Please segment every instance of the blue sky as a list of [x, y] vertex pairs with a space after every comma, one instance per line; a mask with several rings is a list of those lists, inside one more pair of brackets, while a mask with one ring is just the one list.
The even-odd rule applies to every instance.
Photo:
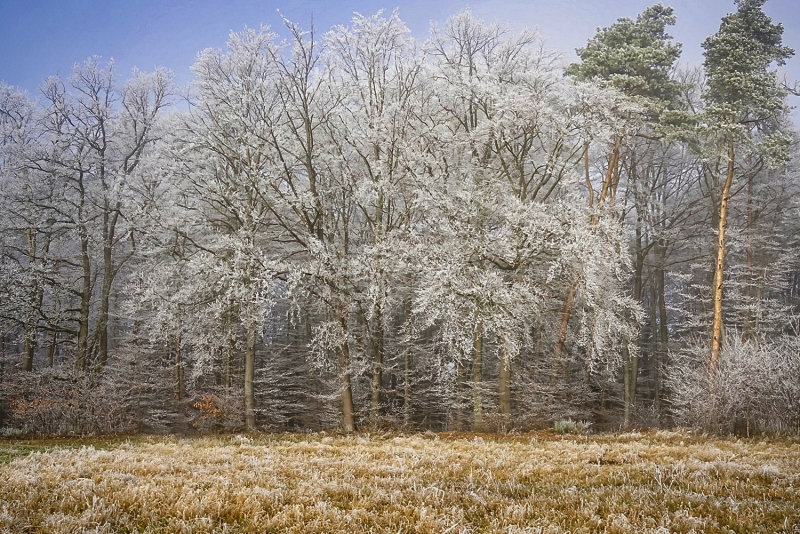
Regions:
[[[372, 14], [381, 8], [388, 12], [398, 7], [400, 16], [418, 38], [424, 39], [431, 22], [440, 22], [467, 7], [484, 19], [507, 23], [514, 29], [530, 28], [538, 31], [547, 47], [561, 51], [568, 58], [594, 34], [597, 27], [608, 26], [620, 17], [633, 17], [658, 0], [476, 0], [469, 2], [450, 0], [361, 0], [346, 2], [332, 2], [321, 0], [157, 0], [0, 0], [0, 80], [27, 90], [34, 95], [46, 77], [53, 74], [68, 76], [74, 64], [94, 55], [115, 59], [118, 78], [125, 79], [134, 66], [146, 71], [162, 65], [172, 70], [178, 83], [184, 84], [192, 78], [189, 69], [199, 51], [207, 47], [224, 47], [229, 31], [267, 24], [280, 33], [281, 25], [277, 11], [305, 26], [313, 19], [317, 31], [323, 32], [336, 24], [347, 24], [353, 13]], [[736, 9], [733, 0], [664, 0], [664, 4], [674, 6], [678, 20], [670, 34], [684, 46], [683, 64], [702, 63], [701, 41], [718, 29], [721, 16]], [[784, 42], [800, 53], [800, 0], [768, 0], [765, 12], [785, 26]], [[791, 80], [800, 80], [800, 57], [795, 56], [784, 69]], [[800, 106], [800, 99], [793, 97], [792, 105]]]

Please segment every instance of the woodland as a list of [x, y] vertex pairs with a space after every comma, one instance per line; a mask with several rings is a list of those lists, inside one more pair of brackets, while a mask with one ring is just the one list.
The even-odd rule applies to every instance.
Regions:
[[286, 20], [278, 33], [264, 26], [231, 33], [226, 48], [200, 51], [189, 87], [177, 87], [166, 68], [119, 78], [113, 63], [94, 57], [76, 65], [71, 77], [49, 77], [35, 96], [0, 82], [0, 434], [6, 436], [381, 428], [492, 431], [573, 426], [596, 429], [688, 427], [743, 435], [800, 433], [800, 253], [798, 143], [786, 97], [797, 90], [778, 73], [795, 52], [782, 43], [783, 27], [762, 11], [765, 0], [736, 0], [716, 32], [703, 41], [703, 67], [680, 67], [681, 46], [668, 35], [677, 14], [660, 4], [596, 31], [569, 66], [532, 33], [517, 33], [462, 11], [417, 41], [396, 12], [353, 16], [351, 24], [320, 32]]

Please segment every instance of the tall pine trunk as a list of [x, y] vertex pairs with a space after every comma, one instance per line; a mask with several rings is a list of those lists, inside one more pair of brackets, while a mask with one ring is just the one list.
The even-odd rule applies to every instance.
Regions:
[[726, 233], [730, 193], [734, 175], [734, 142], [730, 140], [728, 146], [728, 161], [726, 179], [721, 193], [718, 223], [718, 237], [716, 247], [716, 261], [712, 288], [713, 300], [712, 341], [708, 368], [708, 373], [710, 380], [715, 377], [722, 348], [723, 326], [723, 297], [724, 265], [726, 250]]

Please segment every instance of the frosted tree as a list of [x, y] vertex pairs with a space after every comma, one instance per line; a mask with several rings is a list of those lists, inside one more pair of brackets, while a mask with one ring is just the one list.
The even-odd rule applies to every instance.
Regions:
[[358, 309], [366, 328], [369, 341], [364, 349], [371, 353], [370, 418], [375, 421], [379, 415], [387, 346], [386, 339], [394, 317], [405, 296], [402, 292], [403, 258], [397, 251], [403, 249], [413, 222], [414, 179], [420, 168], [418, 153], [426, 147], [420, 141], [427, 126], [424, 122], [426, 96], [420, 54], [416, 52], [408, 30], [395, 12], [389, 18], [379, 14], [369, 17], [355, 15], [351, 27], [338, 26], [326, 35], [326, 51], [330, 80], [342, 99], [326, 125], [331, 160], [331, 172], [350, 177], [358, 212], [355, 217], [359, 225], [349, 234], [354, 257], [361, 264], [355, 268], [364, 275], [357, 288]]
[[[80, 302], [75, 320], [76, 369], [86, 371], [96, 354], [98, 364], [104, 365], [108, 359], [112, 286], [121, 269], [133, 253], [135, 241], [130, 224], [124, 213], [124, 201], [130, 176], [134, 173], [143, 153], [153, 141], [152, 125], [159, 111], [167, 105], [170, 87], [169, 75], [162, 70], [152, 74], [136, 73], [122, 89], [116, 88], [112, 64], [101, 65], [96, 58], [76, 66], [67, 86], [58, 78], [49, 78], [43, 89], [47, 106], [42, 119], [43, 136], [46, 140], [30, 158], [29, 165], [58, 185], [60, 197], [48, 204], [49, 220], [77, 238], [79, 265], [66, 262], [64, 266], [77, 267], [80, 282], [75, 292]], [[97, 320], [91, 321], [92, 306], [95, 301], [97, 279], [100, 284]], [[89, 331], [94, 321], [95, 332]]]
[[307, 314], [315, 311], [322, 320], [313, 326], [310, 355], [317, 368], [332, 367], [335, 371], [342, 429], [353, 432], [356, 424], [352, 379], [353, 373], [352, 349], [353, 335], [351, 316], [354, 312], [351, 237], [359, 234], [352, 226], [358, 210], [353, 182], [348, 175], [340, 172], [342, 154], [335, 152], [340, 140], [330, 141], [329, 132], [340, 135], [340, 131], [330, 125], [344, 97], [337, 88], [321, 55], [320, 44], [313, 31], [305, 32], [292, 22], [284, 21], [291, 34], [291, 49], [279, 62], [279, 75], [276, 94], [280, 101], [278, 120], [269, 137], [274, 161], [274, 179], [270, 186], [283, 244], [291, 258], [287, 265], [286, 283], [294, 305], [300, 308], [308, 302]]
[[421, 183], [420, 210], [428, 214], [430, 231], [421, 237], [424, 267], [414, 310], [423, 326], [436, 327], [444, 351], [460, 382], [466, 381], [466, 370], [471, 368], [470, 394], [473, 426], [482, 427], [486, 388], [483, 382], [485, 354], [497, 354], [499, 412], [507, 418], [511, 410], [511, 362], [519, 355], [530, 359], [531, 331], [553, 332], [556, 322], [548, 312], [551, 303], [573, 287], [581, 287], [581, 326], [576, 345], [585, 350], [587, 371], [601, 361], [611, 362], [616, 344], [597, 336], [604, 329], [613, 338], [626, 323], [613, 310], [631, 304], [623, 298], [598, 298], [604, 287], [616, 296], [620, 282], [614, 278], [621, 256], [602, 257], [585, 244], [612, 234], [590, 229], [590, 215], [576, 194], [583, 180], [579, 172], [584, 152], [583, 134], [606, 135], [614, 116], [605, 112], [619, 101], [616, 91], [577, 85], [562, 77], [549, 55], [538, 49], [533, 35], [508, 36], [501, 27], [486, 24], [467, 13], [454, 16], [428, 45], [435, 96], [431, 132], [430, 179]]
[[[273, 257], [267, 252], [274, 236], [270, 229], [276, 222], [270, 195], [273, 185], [269, 147], [273, 120], [280, 108], [276, 85], [278, 70], [275, 57], [279, 49], [273, 33], [263, 28], [230, 35], [227, 51], [208, 49], [202, 52], [193, 68], [197, 78], [195, 85], [195, 101], [176, 144], [177, 156], [182, 165], [178, 171], [187, 199], [183, 206], [194, 219], [200, 221], [199, 233], [190, 236], [195, 253], [187, 266], [188, 271], [204, 275], [192, 277], [196, 296], [205, 295], [203, 306], [195, 306], [195, 312], [216, 320], [218, 326], [196, 342], [208, 350], [219, 349], [219, 343], [228, 343], [230, 349], [239, 343], [238, 327], [244, 330], [244, 410], [246, 427], [252, 429], [256, 424], [254, 383], [256, 344], [272, 303], [273, 284], [276, 271]], [[228, 366], [232, 363], [233, 354], [228, 354]]]
[[[415, 307], [417, 314], [423, 317], [422, 324], [437, 325], [440, 338], [445, 344], [445, 353], [457, 370], [457, 389], [466, 381], [465, 371], [471, 366], [471, 396], [473, 427], [481, 428], [484, 408], [483, 373], [486, 336], [506, 331], [509, 339], [519, 328], [493, 324], [493, 319], [502, 320], [505, 304], [501, 296], [511, 296], [501, 276], [493, 267], [487, 249], [495, 226], [502, 232], [507, 223], [502, 211], [514, 196], [501, 193], [512, 190], [493, 167], [495, 154], [494, 121], [498, 113], [497, 106], [504, 90], [514, 91], [514, 80], [520, 83], [526, 67], [534, 61], [529, 50], [534, 43], [533, 35], [523, 34], [517, 39], [507, 37], [502, 27], [489, 25], [465, 12], [450, 18], [443, 30], [435, 32], [427, 47], [431, 59], [436, 99], [432, 104], [436, 113], [431, 120], [442, 123], [432, 129], [432, 164], [436, 165], [422, 200], [432, 204], [423, 208], [433, 215], [431, 233], [426, 237], [424, 261], [426, 265]], [[518, 185], [524, 190], [531, 179], [524, 170], [521, 176], [509, 175], [508, 180], [522, 180]], [[505, 348], [505, 370], [509, 370], [510, 343], [501, 343]], [[502, 84], [503, 76], [508, 76], [508, 84]], [[455, 425], [461, 425], [457, 413]], [[504, 397], [503, 407], [510, 403]], [[502, 386], [505, 396], [507, 383]]]
[[2, 254], [0, 264], [3, 291], [2, 336], [22, 325], [24, 344], [21, 366], [24, 371], [32, 371], [35, 348], [39, 333], [40, 311], [44, 294], [44, 284], [41, 269], [49, 248], [50, 235], [42, 233], [42, 214], [35, 204], [39, 189], [32, 178], [25, 161], [25, 151], [35, 140], [35, 107], [25, 94], [4, 84], [0, 86], [0, 175], [4, 192], [2, 207], [3, 217], [0, 227], [2, 231]]
[[185, 398], [187, 387], [187, 368], [199, 373], [207, 367], [209, 355], [207, 336], [222, 338], [215, 319], [205, 307], [213, 298], [213, 287], [219, 281], [203, 269], [211, 260], [212, 251], [205, 246], [207, 239], [214, 234], [198, 204], [199, 200], [192, 196], [186, 176], [186, 166], [192, 166], [196, 156], [190, 152], [184, 152], [179, 160], [179, 134], [184, 123], [184, 117], [176, 116], [162, 123], [161, 129], [166, 132], [157, 148], [144, 158], [130, 188], [128, 202], [132, 219], [136, 221], [138, 254], [134, 259], [126, 293], [125, 313], [134, 324], [131, 343], [144, 342], [158, 349], [165, 347], [173, 356], [173, 399], [179, 403]]

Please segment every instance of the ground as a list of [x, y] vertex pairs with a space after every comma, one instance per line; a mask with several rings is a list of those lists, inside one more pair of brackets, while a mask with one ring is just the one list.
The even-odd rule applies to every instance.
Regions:
[[562, 435], [540, 432], [514, 435], [426, 434], [360, 434], [351, 436], [318, 434], [248, 435], [194, 438], [148, 437], [54, 441], [0, 440], [0, 532], [248, 532], [347, 533], [572, 532], [730, 533], [773, 532], [800, 533], [800, 440], [770, 439], [748, 440], [711, 438], [687, 432], [655, 432], [608, 435]]

